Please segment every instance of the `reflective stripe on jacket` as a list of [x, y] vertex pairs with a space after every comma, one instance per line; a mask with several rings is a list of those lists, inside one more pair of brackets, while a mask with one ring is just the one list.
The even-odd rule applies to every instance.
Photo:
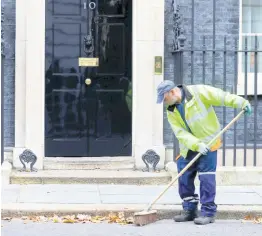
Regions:
[[[241, 97], [224, 91], [220, 89], [206, 85], [191, 85], [187, 86], [183, 85], [179, 85], [178, 87], [183, 88], [185, 92], [185, 118], [190, 129], [192, 133], [192, 135], [188, 130], [180, 114], [174, 105], [167, 107], [167, 117], [173, 131], [175, 135], [179, 142], [180, 152], [180, 156], [186, 157], [189, 149], [193, 151], [197, 151], [199, 142], [203, 142], [207, 144], [213, 138], [214, 138], [221, 129], [220, 124], [217, 117], [215, 112], [213, 106], [225, 106], [235, 108], [239, 108], [243, 109], [248, 103], [248, 101]], [[221, 145], [220, 140], [217, 140], [216, 149], [220, 148]], [[220, 145], [217, 145], [218, 142]]]

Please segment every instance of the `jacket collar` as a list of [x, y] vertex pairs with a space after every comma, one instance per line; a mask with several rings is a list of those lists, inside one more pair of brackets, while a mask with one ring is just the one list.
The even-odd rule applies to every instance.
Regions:
[[[185, 95], [185, 99], [188, 101], [190, 101], [193, 97], [193, 96], [189, 91], [186, 85], [182, 84], [181, 85], [177, 85], [178, 88], [179, 86], [179, 88], [184, 90]], [[176, 104], [174, 104], [172, 105], [167, 107], [167, 110], [173, 112], [175, 107], [176, 107]]]

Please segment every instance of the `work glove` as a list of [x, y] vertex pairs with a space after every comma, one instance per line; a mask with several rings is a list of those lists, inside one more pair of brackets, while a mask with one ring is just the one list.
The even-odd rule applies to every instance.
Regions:
[[251, 107], [250, 103], [247, 103], [249, 104], [244, 107], [245, 113], [244, 114], [250, 115], [251, 113]]
[[207, 154], [209, 150], [208, 146], [204, 143], [199, 143], [198, 146], [198, 150], [197, 151], [203, 155], [206, 155]]

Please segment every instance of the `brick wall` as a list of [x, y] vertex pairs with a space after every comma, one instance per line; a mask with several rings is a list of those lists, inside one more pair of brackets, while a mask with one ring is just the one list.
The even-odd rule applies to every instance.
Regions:
[[4, 62], [4, 119], [4, 147], [10, 147], [14, 146], [14, 119], [15, 111], [14, 113], [15, 105], [15, 95], [14, 97], [15, 89], [15, 0], [1, 0], [2, 14], [1, 18], [2, 22], [2, 34], [3, 32], [2, 44], [4, 48], [4, 53], [5, 57]]
[[[184, 52], [184, 64], [183, 62], [184, 83], [188, 84], [192, 84], [202, 83], [212, 85], [230, 92], [235, 92], [235, 87], [234, 82], [235, 74], [234, 53], [227, 53], [226, 60], [226, 81], [224, 84], [224, 65], [223, 52], [215, 53], [215, 73], [213, 78], [212, 72], [213, 70], [212, 52], [206, 53], [205, 68], [205, 81], [203, 78], [203, 56], [202, 52], [194, 52], [193, 71], [191, 76], [192, 65], [190, 52]], [[224, 49], [224, 38], [226, 35], [226, 47], [232, 50], [235, 46], [235, 39], [238, 39], [239, 29], [239, 0], [216, 0], [215, 21], [215, 42], [216, 48]], [[203, 35], [206, 38], [205, 43], [207, 49], [212, 49], [213, 37], [213, 1], [207, 0], [195, 0], [194, 11], [194, 37], [193, 41], [195, 49], [201, 49], [203, 44]], [[173, 10], [172, 5], [175, 0], [165, 0], [165, 75], [165, 79], [178, 81], [180, 79], [176, 77], [176, 68], [174, 65], [174, 57], [171, 53], [174, 35], [173, 30]], [[179, 0], [182, 19], [182, 24], [186, 38], [185, 44], [185, 48], [190, 48], [192, 44], [192, 0]], [[262, 119], [260, 118], [262, 114], [262, 99], [258, 98], [257, 134], [256, 137], [258, 144], [262, 144]], [[226, 118], [223, 120], [223, 109], [216, 108], [219, 120], [222, 126], [228, 123], [234, 116], [234, 109], [228, 108], [225, 109]], [[254, 117], [253, 115], [247, 119], [247, 143], [252, 145], [254, 141]], [[244, 142], [244, 120], [242, 117], [236, 128], [236, 143], [241, 146]], [[168, 146], [172, 146], [172, 132], [165, 115], [164, 118], [164, 143]], [[231, 146], [234, 142], [234, 132], [233, 128], [226, 132], [226, 145]], [[254, 101], [253, 97], [248, 97], [253, 107]]]

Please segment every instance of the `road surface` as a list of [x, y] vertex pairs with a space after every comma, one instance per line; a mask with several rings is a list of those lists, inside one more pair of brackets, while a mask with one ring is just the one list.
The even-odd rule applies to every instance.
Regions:
[[134, 225], [125, 225], [102, 223], [79, 223], [73, 224], [45, 222], [26, 222], [22, 220], [16, 220], [6, 221], [2, 220], [2, 236], [13, 236], [17, 235], [22, 236], [44, 236], [48, 235], [53, 236], [71, 236], [75, 235], [80, 236], [133, 236], [172, 236], [176, 235], [203, 236], [230, 236], [234, 235], [241, 236], [262, 236], [262, 224], [256, 224], [251, 222], [245, 223], [238, 221], [230, 220], [232, 221], [217, 220], [216, 223], [203, 226], [199, 226], [195, 225], [191, 222], [183, 223], [176, 223], [171, 220], [165, 220], [159, 221], [153, 224], [142, 227], [132, 226]]

